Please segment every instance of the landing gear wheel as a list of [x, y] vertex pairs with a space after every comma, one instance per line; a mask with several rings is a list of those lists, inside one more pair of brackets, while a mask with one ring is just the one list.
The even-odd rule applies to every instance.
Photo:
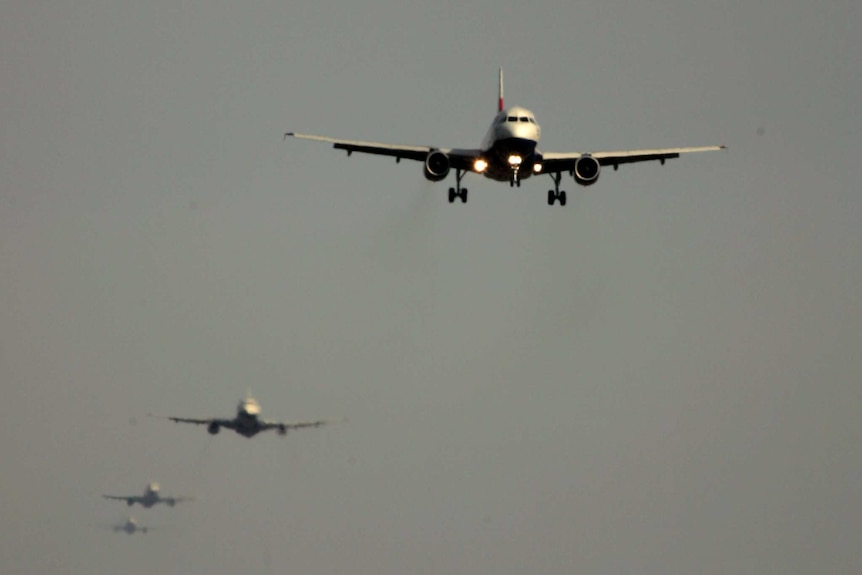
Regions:
[[456, 186], [453, 188], [449, 188], [448, 195], [448, 202], [453, 204], [456, 198], [460, 198], [463, 204], [467, 202], [467, 194], [468, 190], [465, 188], [461, 188], [461, 180], [466, 173], [462, 170], [456, 169]]
[[565, 206], [567, 202], [567, 196], [565, 191], [560, 191], [559, 188], [562, 176], [560, 172], [548, 174], [554, 182], [555, 188], [556, 189], [548, 191], [548, 205], [553, 205], [557, 199], [559, 201], [561, 206]]

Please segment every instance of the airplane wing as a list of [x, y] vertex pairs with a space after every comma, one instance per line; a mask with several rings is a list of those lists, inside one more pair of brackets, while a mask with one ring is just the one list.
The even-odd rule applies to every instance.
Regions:
[[289, 432], [287, 431], [308, 428], [316, 428], [328, 424], [329, 422], [325, 420], [315, 420], [317, 421], [295, 422], [286, 423], [284, 422], [262, 421], [260, 423], [261, 430], [277, 429], [279, 433], [283, 435]]
[[[126, 529], [126, 524], [108, 524], [100, 523], [90, 525], [98, 529], [110, 530], [116, 533], [124, 532]], [[151, 530], [158, 529], [153, 527], [136, 525], [134, 531], [137, 532], [146, 533]]]
[[374, 142], [338, 139], [323, 136], [304, 134], [293, 132], [286, 132], [284, 138], [291, 137], [334, 144], [332, 148], [345, 150], [349, 156], [354, 152], [395, 157], [397, 161], [407, 159], [424, 162], [429, 152], [436, 150], [448, 154], [452, 168], [465, 170], [470, 169], [475, 159], [481, 155], [480, 149], [439, 148], [428, 146], [396, 145]]
[[172, 507], [176, 504], [179, 503], [193, 500], [193, 497], [185, 496], [181, 496], [177, 497], [160, 497], [159, 502], [163, 502]]
[[221, 427], [232, 429], [235, 427], [235, 422], [232, 420], [216, 418], [207, 418], [203, 419], [175, 417], [170, 416], [166, 418], [175, 422], [184, 423], [188, 423], [200, 425], [209, 425], [213, 423], [217, 423]]
[[620, 164], [654, 161], [659, 161], [663, 164], [668, 159], [678, 158], [682, 154], [694, 153], [723, 150], [726, 146], [704, 146], [700, 147], [686, 147], [617, 151], [592, 152], [587, 154], [579, 152], [559, 153], [543, 153], [543, 173], [554, 173], [573, 170], [575, 161], [583, 155], [588, 155], [598, 160], [601, 166], [613, 166], [616, 170]]
[[125, 496], [127, 497], [120, 496], [106, 495], [102, 495], [103, 498], [111, 500], [118, 500], [122, 501], [135, 503], [140, 501], [141, 497], [139, 496]]

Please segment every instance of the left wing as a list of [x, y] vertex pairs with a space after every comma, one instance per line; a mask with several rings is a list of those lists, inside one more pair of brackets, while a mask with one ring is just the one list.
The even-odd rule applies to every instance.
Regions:
[[176, 504], [179, 503], [193, 500], [193, 497], [185, 496], [181, 496], [177, 497], [160, 497], [158, 502], [162, 502], [172, 507]]
[[561, 153], [543, 153], [543, 172], [553, 173], [573, 170], [575, 161], [585, 155], [593, 157], [603, 166], [613, 166], [616, 170], [620, 164], [654, 161], [660, 161], [663, 165], [666, 159], [678, 158], [682, 154], [724, 150], [727, 146], [719, 146], [685, 147], [602, 152], [584, 153], [577, 152]]
[[277, 429], [280, 434], [284, 435], [290, 430], [294, 430], [308, 428], [315, 428], [320, 427], [329, 423], [327, 420], [321, 420], [301, 422], [292, 422], [288, 423], [263, 420], [259, 422], [261, 430]]
[[349, 156], [354, 152], [395, 157], [397, 162], [404, 158], [423, 162], [431, 151], [440, 151], [449, 156], [452, 167], [458, 169], [469, 169], [475, 159], [481, 154], [481, 150], [475, 149], [441, 148], [426, 146], [396, 145], [374, 142], [339, 139], [323, 136], [304, 134], [293, 132], [288, 132], [284, 134], [285, 139], [289, 136], [294, 138], [319, 141], [333, 144], [333, 148], [345, 150]]

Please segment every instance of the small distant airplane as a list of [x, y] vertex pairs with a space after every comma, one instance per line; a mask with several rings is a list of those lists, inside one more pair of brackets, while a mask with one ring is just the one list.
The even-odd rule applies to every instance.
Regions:
[[203, 425], [207, 425], [207, 429], [210, 434], [217, 434], [221, 427], [230, 429], [247, 438], [252, 437], [263, 431], [274, 429], [281, 435], [286, 435], [289, 430], [320, 427], [329, 423], [325, 420], [289, 423], [268, 421], [260, 418], [260, 405], [253, 397], [247, 396], [238, 403], [236, 417], [232, 419], [223, 419], [215, 418], [199, 419], [175, 417], [168, 417], [172, 422], [189, 423]]
[[116, 533], [124, 532], [127, 534], [131, 535], [139, 532], [145, 534], [153, 528], [145, 526], [139, 526], [134, 517], [130, 516], [124, 523], [104, 526], [99, 526], [112, 530]]
[[461, 187], [461, 180], [466, 173], [475, 173], [497, 181], [508, 181], [510, 185], [520, 187], [521, 181], [533, 175], [548, 174], [554, 182], [555, 190], [549, 190], [547, 196], [548, 206], [558, 201], [562, 207], [566, 205], [566, 192], [560, 190], [562, 175], [566, 171], [580, 186], [590, 186], [598, 180], [602, 166], [612, 166], [616, 171], [621, 164], [651, 161], [659, 161], [663, 166], [667, 159], [678, 158], [681, 154], [721, 150], [726, 146], [681, 147], [605, 152], [585, 152], [543, 153], [537, 147], [540, 135], [540, 128], [533, 113], [522, 107], [505, 108], [503, 98], [503, 69], [499, 69], [499, 88], [498, 111], [479, 149], [470, 149], [407, 145], [395, 145], [373, 142], [341, 139], [291, 132], [285, 133], [284, 138], [291, 137], [332, 143], [334, 148], [346, 151], [348, 156], [355, 152], [395, 157], [397, 163], [403, 158], [423, 162], [425, 178], [435, 183], [446, 178], [451, 168], [455, 170], [455, 187], [449, 188], [448, 201], [452, 204], [457, 197], [466, 204], [468, 190]]
[[164, 503], [171, 507], [178, 503], [191, 500], [191, 497], [166, 497], [160, 495], [160, 485], [156, 482], [150, 482], [142, 495], [130, 496], [101, 495], [104, 498], [114, 500], [126, 501], [127, 505], [130, 506], [137, 503], [146, 508], [150, 508], [160, 503]]

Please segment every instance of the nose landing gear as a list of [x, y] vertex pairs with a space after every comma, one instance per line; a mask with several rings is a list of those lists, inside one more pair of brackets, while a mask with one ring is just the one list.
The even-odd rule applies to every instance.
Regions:
[[521, 181], [519, 177], [519, 167], [515, 166], [513, 169], [510, 180], [510, 187], [516, 187], [514, 186], [521, 187]]

